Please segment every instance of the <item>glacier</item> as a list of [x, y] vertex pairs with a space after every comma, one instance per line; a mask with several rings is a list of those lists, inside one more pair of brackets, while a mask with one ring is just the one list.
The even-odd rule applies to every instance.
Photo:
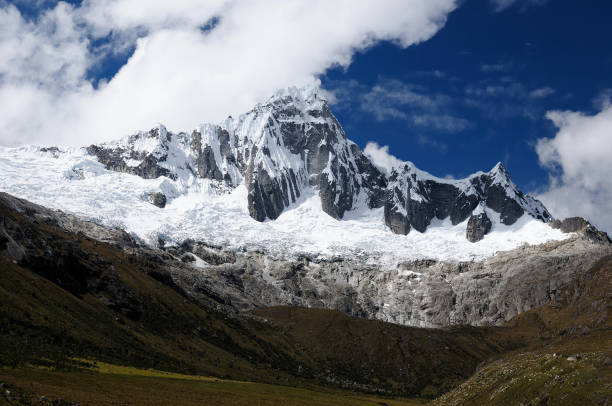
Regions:
[[[147, 132], [140, 132], [113, 142], [81, 148], [68, 148], [25, 146], [16, 148], [0, 147], [0, 191], [107, 226], [122, 228], [149, 246], [178, 245], [189, 238], [236, 250], [260, 251], [282, 258], [304, 255], [325, 257], [359, 257], [366, 262], [391, 263], [424, 258], [451, 261], [477, 261], [523, 245], [566, 239], [568, 235], [547, 225], [551, 217], [541, 203], [518, 190], [500, 164], [487, 173], [480, 172], [462, 180], [453, 181], [434, 177], [407, 162], [387, 179], [347, 137], [316, 88], [288, 88], [238, 118], [229, 118], [219, 125], [203, 124], [190, 133], [171, 133], [162, 124]], [[477, 243], [465, 239], [469, 217], [483, 212], [490, 221], [492, 229]], [[150, 195], [161, 192], [167, 200], [164, 208], [151, 204]], [[402, 233], [392, 230], [389, 214], [402, 224]], [[440, 204], [440, 193], [446, 193]]]

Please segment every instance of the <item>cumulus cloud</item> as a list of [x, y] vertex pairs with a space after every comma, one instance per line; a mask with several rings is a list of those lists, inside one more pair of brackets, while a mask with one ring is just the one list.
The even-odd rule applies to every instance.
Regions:
[[[146, 129], [160, 122], [175, 130], [188, 130], [203, 122], [216, 122], [228, 115], [243, 112], [270, 95], [278, 88], [317, 82], [317, 76], [332, 67], [349, 65], [354, 53], [382, 40], [390, 40], [403, 48], [428, 39], [444, 25], [447, 16], [456, 6], [456, 0], [387, 0], [379, 2], [346, 0], [331, 1], [217, 0], [204, 2], [197, 0], [155, 1], [123, 0], [85, 0], [77, 7], [61, 2], [45, 11], [34, 21], [27, 21], [14, 5], [0, 3], [0, 99], [7, 102], [0, 103], [0, 144], [46, 143], [79, 145], [89, 142], [113, 139], [139, 129]], [[133, 50], [131, 56], [113, 77], [99, 83], [89, 73], [101, 69], [108, 57]]]
[[608, 105], [596, 115], [586, 115], [580, 112], [562, 111], [550, 111], [547, 116], [559, 130], [554, 138], [539, 139], [536, 149], [541, 164], [550, 169], [552, 174], [550, 187], [539, 196], [556, 217], [583, 216], [597, 226], [609, 232], [612, 231], [612, 158], [612, 106]]
[[405, 163], [396, 157], [389, 153], [389, 145], [381, 146], [375, 142], [368, 142], [364, 150], [364, 154], [370, 158], [373, 164], [386, 174], [390, 175], [393, 169], [401, 166]]

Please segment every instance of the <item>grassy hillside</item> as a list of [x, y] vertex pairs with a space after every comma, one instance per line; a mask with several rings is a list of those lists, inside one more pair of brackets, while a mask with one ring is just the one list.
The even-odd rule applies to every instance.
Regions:
[[505, 355], [481, 368], [465, 383], [432, 403], [438, 406], [461, 405], [577, 405], [612, 405], [612, 327], [611, 313], [612, 305], [612, 258], [604, 258], [562, 290], [551, 303], [537, 308], [518, 316], [508, 324], [508, 329], [535, 337], [529, 347]]
[[[340, 314], [314, 310], [307, 317], [312, 325], [340, 323], [326, 332], [297, 336], [278, 323], [269, 323], [251, 315], [226, 314], [194, 302], [177, 287], [159, 265], [128, 254], [114, 246], [63, 231], [51, 223], [37, 220], [31, 213], [21, 213], [0, 204], [0, 365], [23, 375], [27, 365], [49, 367], [58, 372], [76, 373], [70, 359], [75, 357], [121, 365], [198, 375], [284, 385], [322, 385], [389, 395], [432, 395], [468, 377], [478, 362], [505, 349], [504, 345], [483, 339], [483, 331], [474, 328], [452, 333], [435, 330], [422, 331], [371, 321], [352, 319]], [[343, 328], [360, 336], [358, 341], [344, 339], [339, 335]], [[427, 376], [417, 372], [421, 368], [428, 368], [431, 359], [436, 359], [437, 374], [429, 367]], [[407, 353], [391, 365], [381, 360], [395, 359], [396, 348]], [[371, 333], [381, 330], [385, 334], [370, 337]], [[373, 339], [379, 344], [374, 352], [371, 346]], [[323, 350], [334, 347], [334, 354]], [[438, 356], [446, 352], [453, 356]]]
[[344, 374], [354, 379], [383, 385], [396, 393], [417, 394], [426, 397], [432, 397], [447, 391], [470, 376], [481, 361], [526, 344], [523, 338], [504, 329], [490, 328], [459, 327], [446, 329], [428, 329], [414, 328], [376, 321], [353, 318], [339, 312], [323, 309], [277, 307], [256, 310], [254, 313], [271, 321], [286, 330], [294, 340], [322, 365], [342, 370]]
[[[128, 255], [118, 248], [63, 231], [54, 226], [33, 220], [30, 216], [0, 205], [0, 362], [2, 366], [19, 367], [27, 364], [50, 365], [61, 368], [71, 356], [137, 367], [239, 379], [291, 384], [302, 380], [297, 370], [299, 364], [309, 365], [308, 355], [295, 349], [293, 343], [279, 330], [248, 317], [234, 317], [200, 306], [181, 293], [155, 266]], [[9, 254], [11, 250], [26, 252], [19, 261]]]
[[[259, 383], [168, 373], [152, 370], [144, 370], [98, 363], [99, 370], [50, 371], [38, 368], [0, 369], [0, 381], [6, 382], [0, 395], [0, 404], [15, 405], [41, 405], [60, 404], [69, 405], [75, 402], [81, 406], [116, 405], [192, 405], [247, 406], [255, 405], [268, 406], [285, 405], [308, 406], [352, 406], [413, 406], [422, 405], [422, 401], [396, 398], [387, 398], [311, 385], [300, 387]], [[60, 399], [71, 399], [63, 403]], [[6, 396], [7, 389], [12, 395]], [[41, 394], [46, 398], [41, 401]]]
[[[69, 399], [81, 404], [333, 404], [414, 404], [409, 400], [387, 400], [393, 396], [432, 398], [451, 391], [434, 401], [440, 405], [511, 404], [518, 398], [526, 404], [606, 404], [612, 397], [610, 367], [612, 354], [610, 320], [612, 260], [608, 257], [557, 294], [554, 301], [519, 316], [502, 328], [459, 327], [443, 330], [410, 328], [376, 321], [351, 318], [339, 312], [320, 309], [270, 308], [243, 315], [230, 315], [192, 301], [172, 280], [160, 265], [112, 246], [67, 232], [28, 213], [16, 211], [0, 204], [0, 385], [9, 385], [0, 391], [0, 403], [41, 404], [40, 396]], [[355, 394], [346, 390], [374, 393], [381, 398]], [[576, 361], [566, 359], [577, 354]], [[5, 397], [5, 388], [13, 394]]]

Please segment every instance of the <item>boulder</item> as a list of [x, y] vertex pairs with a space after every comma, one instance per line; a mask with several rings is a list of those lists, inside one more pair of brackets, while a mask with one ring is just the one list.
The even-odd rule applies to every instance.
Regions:
[[466, 233], [466, 238], [471, 242], [477, 242], [483, 239], [486, 234], [489, 233], [492, 227], [492, 224], [485, 212], [479, 214], [471, 216], [468, 221]]
[[148, 195], [148, 199], [150, 203], [160, 208], [164, 208], [166, 206], [167, 200], [166, 195], [160, 192], [153, 192]]

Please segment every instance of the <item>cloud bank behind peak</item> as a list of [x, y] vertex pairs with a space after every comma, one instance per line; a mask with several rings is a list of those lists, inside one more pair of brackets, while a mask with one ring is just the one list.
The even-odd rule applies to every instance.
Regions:
[[597, 114], [589, 115], [580, 112], [564, 111], [551, 111], [546, 114], [558, 129], [556, 137], [539, 139], [536, 148], [541, 164], [550, 170], [550, 185], [539, 197], [556, 217], [583, 216], [599, 227], [608, 232], [612, 230], [612, 159], [612, 106], [607, 102]]
[[[405, 47], [430, 39], [445, 24], [447, 16], [456, 6], [456, 0], [325, 1], [219, 0], [207, 2], [188, 0], [143, 2], [134, 0], [86, 0], [78, 7], [62, 2], [42, 12], [34, 19], [26, 19], [13, 4], [0, 3], [0, 59], [7, 62], [0, 67], [0, 100], [8, 101], [0, 104], [0, 145], [16, 145], [29, 143], [75, 145], [112, 139], [162, 122], [173, 130], [188, 130], [203, 122], [218, 122], [228, 115], [243, 112], [282, 87], [312, 83], [330, 67], [349, 66], [354, 53], [383, 40]], [[102, 81], [90, 72], [103, 72], [107, 60], [127, 55], [118, 70]]]

